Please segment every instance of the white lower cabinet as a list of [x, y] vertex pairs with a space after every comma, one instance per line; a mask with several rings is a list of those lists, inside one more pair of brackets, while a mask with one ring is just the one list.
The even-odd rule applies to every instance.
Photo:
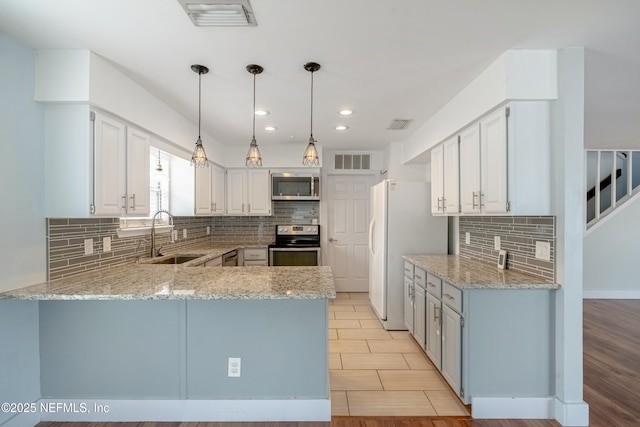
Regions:
[[243, 266], [268, 266], [267, 253], [267, 248], [245, 248], [243, 251]]
[[409, 333], [414, 334], [414, 324], [413, 326], [414, 319], [413, 312], [414, 314], [413, 296], [413, 292], [414, 286], [413, 282], [410, 278], [405, 276], [404, 279], [404, 304], [404, 323]]
[[413, 323], [413, 335], [417, 342], [423, 349], [425, 348], [426, 330], [426, 301], [425, 290], [416, 283], [414, 283], [414, 300]]
[[432, 363], [440, 370], [441, 368], [441, 346], [442, 342], [441, 331], [441, 319], [442, 301], [430, 293], [427, 293], [426, 298], [426, 331], [425, 350]]

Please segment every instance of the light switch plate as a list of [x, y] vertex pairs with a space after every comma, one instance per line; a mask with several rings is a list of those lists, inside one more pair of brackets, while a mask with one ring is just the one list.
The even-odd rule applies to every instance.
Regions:
[[207, 235], [210, 235], [210, 226], [207, 226], [206, 229]]
[[544, 260], [546, 261], [550, 261], [550, 242], [536, 241], [536, 248], [535, 257], [538, 259]]
[[470, 243], [470, 232], [466, 232], [465, 235], [465, 244], [469, 245]]
[[111, 237], [108, 236], [103, 238], [103, 252], [110, 252], [111, 250]]
[[501, 248], [501, 241], [500, 236], [495, 236], [494, 239], [494, 249], [496, 250], [500, 250]]
[[85, 255], [89, 255], [93, 254], [93, 239], [91, 238], [89, 239], [84, 239], [84, 253]]

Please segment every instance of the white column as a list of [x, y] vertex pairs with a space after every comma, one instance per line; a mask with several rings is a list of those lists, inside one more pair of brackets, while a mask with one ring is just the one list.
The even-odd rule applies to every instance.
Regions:
[[563, 286], [557, 291], [556, 308], [556, 394], [555, 417], [563, 426], [588, 426], [588, 406], [583, 400], [583, 346], [582, 333], [583, 323], [582, 303], [583, 281], [583, 240], [585, 216], [584, 199], [584, 83], [585, 54], [583, 48], [569, 48], [558, 51], [558, 73], [559, 99], [554, 103], [552, 114], [553, 185], [556, 219], [557, 242], [556, 247], [556, 280]]

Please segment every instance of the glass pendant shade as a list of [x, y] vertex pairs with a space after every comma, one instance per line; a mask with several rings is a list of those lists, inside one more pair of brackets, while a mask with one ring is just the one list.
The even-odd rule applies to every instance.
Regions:
[[199, 77], [199, 89], [198, 91], [199, 95], [198, 118], [198, 137], [191, 160], [191, 165], [197, 167], [202, 167], [209, 166], [209, 162], [204, 149], [201, 138], [201, 75], [209, 72], [208, 68], [202, 65], [195, 64], [191, 66], [192, 71], [198, 73]]
[[319, 166], [319, 157], [317, 149], [315, 145], [316, 141], [313, 136], [313, 73], [321, 68], [320, 64], [313, 62], [309, 62], [304, 65], [304, 69], [311, 73], [311, 85], [310, 108], [310, 135], [309, 142], [304, 153], [302, 162], [304, 166]]
[[249, 73], [253, 75], [253, 102], [252, 117], [253, 121], [252, 136], [249, 149], [246, 158], [246, 166], [258, 167], [262, 167], [262, 160], [260, 152], [256, 141], [255, 134], [255, 120], [256, 110], [255, 106], [256, 92], [256, 75], [262, 73], [264, 69], [261, 65], [251, 64], [246, 66], [246, 68]]
[[311, 167], [319, 166], [319, 156], [315, 144], [313, 137], [310, 137], [309, 142], [303, 156], [303, 165]]
[[260, 152], [256, 142], [255, 138], [252, 138], [248, 152], [246, 158], [246, 166], [261, 167], [262, 165], [262, 160]]

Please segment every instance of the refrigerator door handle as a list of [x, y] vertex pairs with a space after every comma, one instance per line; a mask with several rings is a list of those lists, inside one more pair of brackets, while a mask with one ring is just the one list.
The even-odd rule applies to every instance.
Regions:
[[375, 254], [373, 248], [373, 231], [375, 223], [375, 218], [372, 218], [370, 222], [369, 229], [369, 249], [371, 256], [374, 256]]

